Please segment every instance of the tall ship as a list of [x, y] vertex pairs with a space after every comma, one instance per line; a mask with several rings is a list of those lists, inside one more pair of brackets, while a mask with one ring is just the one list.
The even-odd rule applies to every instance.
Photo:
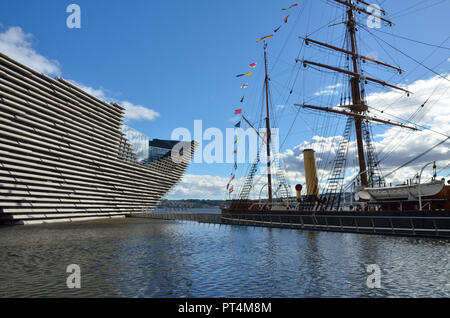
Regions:
[[182, 142], [152, 139], [124, 124], [124, 108], [115, 103], [108, 103], [89, 94], [62, 78], [53, 79], [30, 68], [0, 53], [0, 224], [36, 224], [125, 217], [137, 213], [146, 212], [155, 208], [162, 199], [181, 179], [191, 160], [196, 146], [195, 142]]
[[[316, 142], [314, 149], [302, 148], [305, 181], [294, 186], [288, 184], [286, 174], [282, 166], [282, 156], [274, 149], [271, 123], [274, 115], [272, 83], [268, 53], [268, 44], [280, 29], [276, 28], [273, 33], [258, 40], [263, 44], [264, 76], [263, 93], [259, 125], [242, 114], [242, 121], [254, 130], [262, 142], [264, 154], [258, 153], [256, 161], [250, 165], [228, 204], [222, 211], [222, 221], [231, 224], [293, 228], [310, 230], [425, 237], [450, 238], [450, 180], [438, 174], [449, 168], [445, 160], [440, 167], [438, 161], [431, 160], [422, 166], [415, 176], [399, 184], [387, 184], [388, 177], [400, 169], [407, 167], [440, 147], [448, 146], [449, 136], [441, 132], [436, 132], [440, 137], [440, 142], [424, 152], [413, 157], [392, 172], [383, 174], [382, 162], [376, 150], [372, 126], [376, 124], [407, 131], [408, 136], [427, 129], [409, 120], [394, 120], [381, 117], [388, 114], [389, 104], [375, 116], [375, 109], [371, 106], [366, 89], [370, 86], [379, 86], [394, 92], [401, 92], [407, 98], [413, 94], [407, 87], [393, 84], [370, 75], [364, 68], [370, 65], [393, 72], [393, 77], [405, 73], [401, 68], [372, 57], [361, 51], [360, 43], [362, 36], [358, 36], [360, 31], [374, 32], [359, 22], [359, 16], [373, 18], [387, 26], [392, 26], [393, 22], [385, 18], [386, 12], [380, 9], [376, 12], [364, 9], [371, 4], [358, 0], [334, 0], [326, 2], [342, 12], [342, 21], [335, 20], [322, 28], [335, 30], [340, 27], [344, 30], [339, 38], [341, 45], [320, 40], [312, 36], [315, 32], [299, 37], [303, 51], [295, 59], [297, 67], [292, 73], [305, 72], [303, 79], [308, 81], [308, 72], [322, 72], [322, 81], [327, 77], [333, 77], [335, 83], [327, 87], [331, 94], [340, 96], [338, 103], [331, 97], [329, 105], [317, 105], [310, 103], [293, 103], [299, 110], [295, 117], [302, 116], [300, 111], [324, 118], [322, 131], [336, 131], [340, 128], [344, 130], [340, 138], [334, 138], [335, 145]], [[317, 50], [326, 55], [322, 60], [299, 57], [308, 50]], [[321, 157], [319, 163], [316, 155], [319, 150], [322, 154], [326, 146], [333, 147], [332, 158]], [[287, 100], [291, 99], [294, 87], [303, 85], [294, 79], [292, 87], [286, 86]], [[432, 178], [424, 178], [424, 171], [432, 171]], [[295, 3], [284, 11], [300, 7], [299, 3]], [[341, 65], [330, 65], [325, 61], [339, 61]], [[344, 126], [333, 125], [343, 117]], [[266, 171], [258, 177], [257, 172], [263, 167]], [[420, 106], [418, 112], [422, 111], [429, 98]], [[293, 126], [284, 128], [288, 136]], [[388, 154], [396, 153], [393, 144]], [[316, 140], [321, 138], [326, 136], [315, 136]], [[288, 22], [289, 14], [283, 21]], [[232, 180], [237, 179], [233, 173]]]

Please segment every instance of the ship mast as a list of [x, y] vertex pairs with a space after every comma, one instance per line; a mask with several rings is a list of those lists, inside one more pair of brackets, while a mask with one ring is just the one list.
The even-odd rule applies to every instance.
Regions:
[[[352, 62], [353, 70], [351, 71], [311, 61], [297, 59], [296, 62], [302, 62], [304, 66], [311, 65], [316, 66], [349, 75], [352, 101], [352, 105], [342, 106], [349, 109], [351, 112], [336, 111], [329, 108], [307, 105], [295, 105], [300, 107], [342, 114], [354, 117], [359, 166], [360, 171], [361, 185], [365, 187], [369, 186], [367, 166], [363, 138], [363, 120], [371, 120], [414, 130], [418, 130], [417, 128], [369, 117], [367, 115], [368, 108], [363, 99], [361, 85], [361, 81], [368, 81], [372, 82], [406, 92], [409, 96], [410, 92], [403, 88], [398, 87], [384, 81], [368, 77], [362, 75], [359, 67], [358, 60], [369, 61], [396, 70], [400, 73], [403, 71], [400, 68], [358, 54], [358, 50], [356, 36], [356, 26], [355, 11], [373, 16], [392, 26], [392, 22], [377, 15], [371, 13], [355, 5], [353, 0], [334, 0], [334, 1], [347, 7], [347, 13], [348, 21], [346, 21], [348, 34], [350, 41], [350, 48], [347, 50], [314, 40], [302, 37], [306, 44], [313, 43], [320, 46], [346, 54], [352, 58]], [[358, 3], [366, 3], [358, 0]]]
[[[368, 184], [366, 162], [364, 152], [364, 148], [362, 132], [362, 122], [361, 118], [355, 118], [354, 120], [355, 124], [359, 166], [361, 174], [361, 184], [367, 188]], [[359, 74], [358, 65], [355, 27], [356, 23], [354, 15], [354, 7], [352, 6], [348, 10], [348, 22], [347, 24], [350, 37], [353, 66], [353, 71], [355, 74]], [[367, 110], [367, 106], [363, 104], [361, 98], [360, 77], [354, 77], [350, 78], [353, 106], [350, 110], [355, 113], [360, 114]], [[353, 4], [353, 0], [349, 0], [351, 5]]]
[[268, 202], [271, 203], [273, 202], [272, 191], [272, 187], [271, 164], [271, 160], [270, 143], [271, 137], [270, 120], [269, 97], [269, 79], [268, 75], [267, 56], [266, 50], [267, 46], [267, 42], [264, 42], [264, 50], [265, 72], [265, 82], [266, 104], [266, 111], [267, 115], [266, 120], [266, 134], [267, 138], [266, 142], [267, 148], [267, 166], [268, 198]]

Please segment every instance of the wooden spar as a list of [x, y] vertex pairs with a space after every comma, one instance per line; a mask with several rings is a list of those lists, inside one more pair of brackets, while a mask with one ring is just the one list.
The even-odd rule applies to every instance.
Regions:
[[249, 121], [245, 116], [242, 116], [242, 117], [246, 122], [256, 133], [262, 140], [265, 143], [268, 141], [264, 139], [259, 132]]
[[351, 112], [341, 111], [330, 108], [310, 105], [300, 104], [296, 104], [293, 106], [296, 106], [306, 108], [334, 113], [349, 116], [355, 117], [356, 118], [368, 120], [381, 123], [404, 128], [409, 129], [416, 131], [421, 131], [418, 128], [401, 124], [399, 123], [389, 121], [380, 119], [373, 117], [363, 115]]
[[[366, 2], [361, 0], [356, 0], [356, 1], [358, 4], [361, 3], [368, 6], [372, 6], [372, 4]], [[380, 12], [384, 15], [386, 15], [386, 11], [382, 9], [380, 9]]]
[[340, 48], [324, 43], [314, 40], [300, 36], [299, 37], [299, 38], [305, 40], [305, 42], [308, 46], [308, 42], [311, 42], [328, 48], [331, 49], [344, 53], [348, 55], [355, 56], [355, 57], [360, 59], [369, 61], [383, 66], [397, 70], [400, 74], [404, 71], [403, 70], [399, 68], [380, 61], [373, 59], [372, 58], [357, 54], [356, 55], [350, 51]]
[[369, 77], [364, 76], [358, 73], [346, 70], [331, 66], [319, 63], [306, 60], [296, 59], [296, 62], [301, 62], [305, 64], [308, 64], [328, 69], [346, 74], [354, 77], [373, 82], [377, 83], [383, 86], [387, 86], [392, 88], [406, 92], [408, 94], [412, 94], [412, 92], [384, 81], [383, 81]]
[[267, 54], [266, 52], [267, 44], [264, 40], [264, 49], [265, 71], [265, 81], [266, 103], [266, 110], [267, 114], [266, 121], [267, 146], [267, 166], [268, 188], [268, 202], [271, 203], [273, 202], [272, 193], [272, 187], [271, 164], [270, 143], [271, 137], [270, 120], [269, 97], [269, 82], [267, 62]]
[[331, 27], [336, 26], [342, 24], [348, 24], [348, 21], [341, 21], [343, 22], [339, 22], [334, 24], [329, 25], [328, 27]]
[[[389, 24], [389, 26], [395, 25], [393, 23], [393, 22], [386, 19], [380, 16], [369, 12], [365, 10], [354, 5], [353, 4], [352, 2], [347, 2], [340, 0], [333, 0], [348, 7], [353, 11], [356, 10], [357, 12], [361, 12], [368, 15], [372, 16], [381, 20]], [[358, 1], [361, 2], [363, 1]]]

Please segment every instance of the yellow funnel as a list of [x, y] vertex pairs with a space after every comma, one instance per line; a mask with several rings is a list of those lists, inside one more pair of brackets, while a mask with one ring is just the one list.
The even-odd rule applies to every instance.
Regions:
[[306, 180], [307, 194], [309, 196], [319, 196], [319, 189], [318, 184], [317, 169], [315, 151], [311, 149], [306, 149], [308, 150], [304, 150], [304, 163]]

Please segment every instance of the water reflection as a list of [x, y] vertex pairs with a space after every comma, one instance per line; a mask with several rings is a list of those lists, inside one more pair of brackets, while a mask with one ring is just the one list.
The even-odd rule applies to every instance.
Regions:
[[[448, 241], [436, 240], [400, 238], [346, 234], [201, 224], [190, 222], [155, 221], [143, 219], [128, 219], [78, 224], [53, 225], [30, 227], [12, 227], [0, 228], [0, 297], [209, 297], [441, 297], [450, 296], [444, 286], [449, 282]], [[78, 290], [66, 288], [66, 267], [70, 264], [77, 264], [81, 266], [82, 288]], [[371, 290], [366, 285], [367, 275], [366, 266], [370, 264], [378, 264], [382, 269], [382, 288]]]

